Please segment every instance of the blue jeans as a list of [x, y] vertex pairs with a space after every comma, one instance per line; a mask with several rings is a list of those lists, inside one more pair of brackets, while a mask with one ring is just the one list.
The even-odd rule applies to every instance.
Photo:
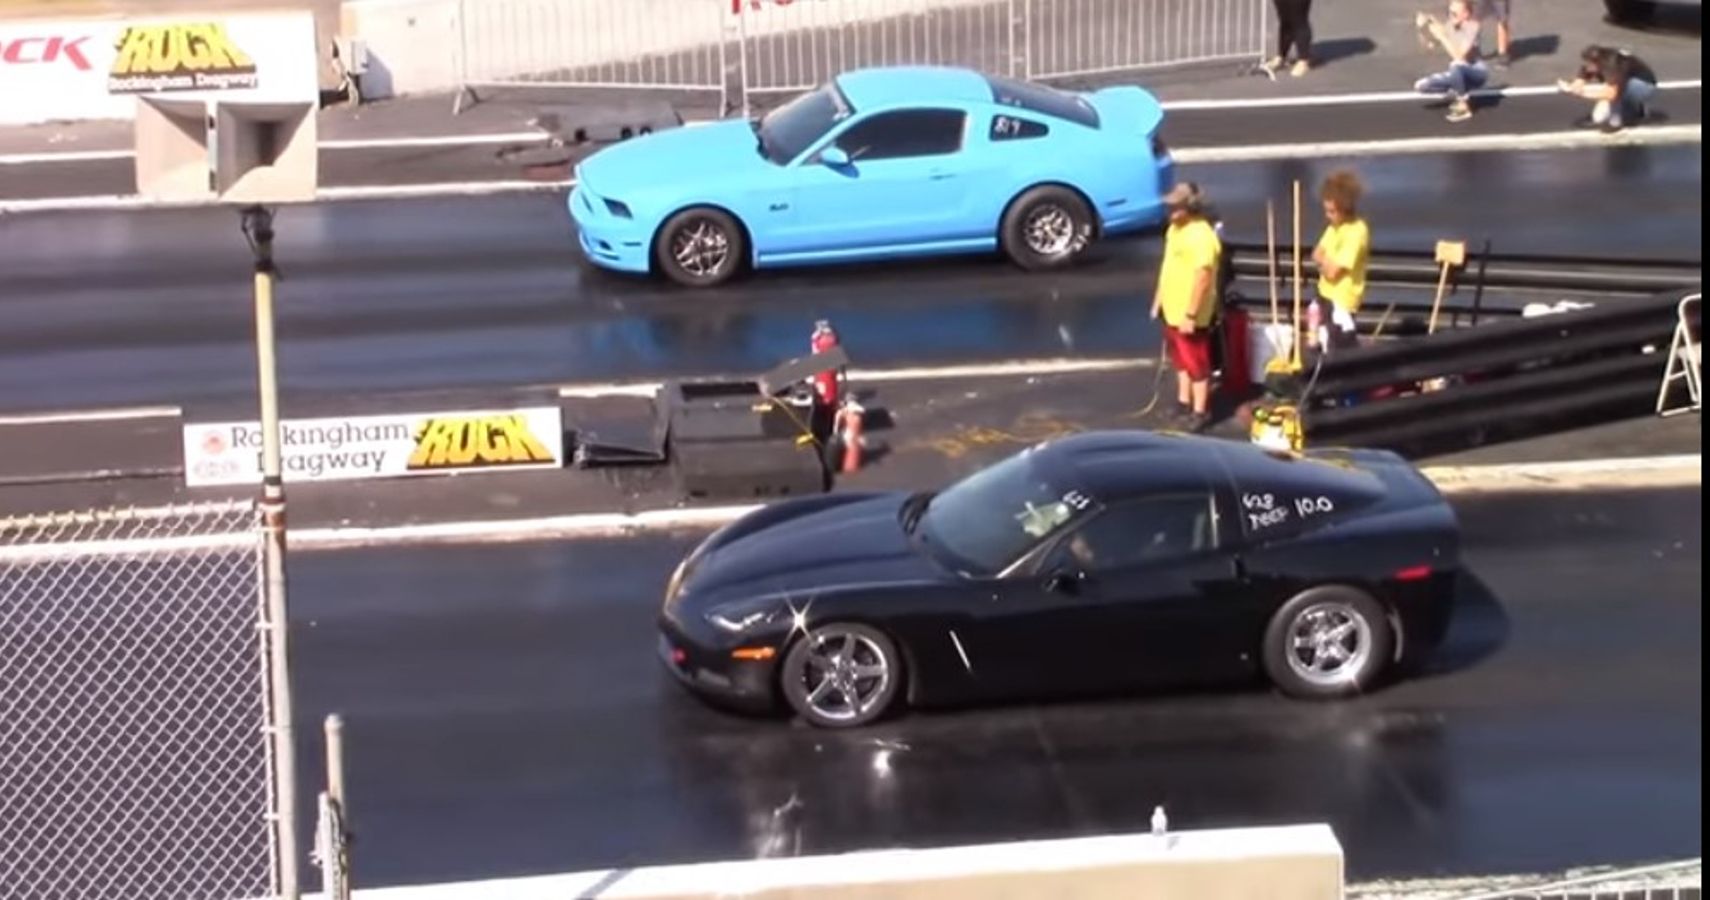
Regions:
[[1435, 94], [1448, 94], [1456, 99], [1463, 98], [1471, 91], [1481, 87], [1487, 82], [1489, 71], [1481, 60], [1471, 64], [1460, 62], [1452, 63], [1448, 70], [1425, 77], [1416, 82], [1415, 89], [1418, 93]]
[[1592, 117], [1594, 122], [1619, 127], [1640, 117], [1644, 106], [1654, 97], [1657, 89], [1655, 85], [1638, 78], [1631, 78], [1626, 84], [1619, 100], [1614, 103], [1607, 101], [1598, 101], [1593, 110]]

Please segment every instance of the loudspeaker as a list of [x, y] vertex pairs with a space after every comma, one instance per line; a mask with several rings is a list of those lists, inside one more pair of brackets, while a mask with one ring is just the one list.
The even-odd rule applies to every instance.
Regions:
[[797, 444], [792, 440], [734, 440], [707, 442], [685, 442], [674, 440], [672, 444], [672, 465], [678, 489], [687, 498], [735, 498], [746, 499], [793, 496], [823, 493], [828, 487], [828, 475], [816, 444]]

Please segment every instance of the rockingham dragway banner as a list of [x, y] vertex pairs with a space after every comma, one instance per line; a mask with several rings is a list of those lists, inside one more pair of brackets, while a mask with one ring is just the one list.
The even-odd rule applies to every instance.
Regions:
[[134, 118], [137, 95], [199, 96], [257, 100], [297, 99], [316, 96], [319, 66], [313, 17], [307, 10], [272, 13], [137, 18], [0, 21], [0, 124], [31, 124], [54, 121]]
[[[432, 474], [562, 468], [564, 460], [562, 412], [556, 405], [530, 408], [289, 419], [281, 422], [281, 459], [285, 482], [379, 479]], [[192, 486], [259, 484], [261, 477], [261, 429], [258, 421], [184, 424], [182, 428], [186, 484]]]

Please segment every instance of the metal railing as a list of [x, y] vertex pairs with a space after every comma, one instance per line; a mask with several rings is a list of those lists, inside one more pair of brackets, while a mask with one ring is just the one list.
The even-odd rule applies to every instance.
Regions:
[[194, 897], [211, 900], [272, 895], [280, 891], [276, 795], [268, 672], [273, 630], [265, 616], [261, 588], [261, 536], [255, 504], [244, 502], [0, 519], [0, 896], [16, 900]]
[[1271, 25], [1268, 0], [624, 0], [460, 0], [456, 27], [459, 79], [458, 107], [479, 89], [540, 87], [646, 89], [717, 95], [720, 111], [747, 109], [753, 97], [808, 89], [849, 68], [903, 64], [944, 64], [1039, 80], [1095, 77], [1221, 60], [1262, 59]]

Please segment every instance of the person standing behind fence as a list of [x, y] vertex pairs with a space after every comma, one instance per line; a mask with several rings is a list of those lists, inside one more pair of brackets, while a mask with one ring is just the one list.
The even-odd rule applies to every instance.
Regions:
[[1279, 47], [1277, 56], [1266, 62], [1263, 67], [1267, 74], [1274, 79], [1280, 70], [1288, 64], [1291, 48], [1295, 56], [1291, 72], [1296, 78], [1307, 74], [1311, 66], [1312, 31], [1310, 21], [1310, 9], [1312, 0], [1272, 0], [1279, 22]]
[[1416, 82], [1415, 91], [1427, 94], [1447, 94], [1451, 100], [1447, 118], [1451, 122], [1467, 121], [1472, 116], [1469, 94], [1486, 83], [1489, 73], [1482, 59], [1479, 43], [1480, 22], [1473, 16], [1469, 0], [1449, 0], [1447, 20], [1441, 20], [1421, 11], [1416, 17], [1416, 24], [1449, 56], [1450, 64], [1447, 70], [1423, 78]]
[[1210, 424], [1209, 402], [1212, 361], [1212, 325], [1219, 300], [1217, 282], [1223, 244], [1205, 214], [1207, 203], [1197, 183], [1178, 183], [1163, 200], [1170, 213], [1163, 258], [1150, 316], [1162, 317], [1172, 365], [1177, 369], [1178, 403], [1190, 416], [1190, 430], [1201, 431]]
[[1317, 293], [1320, 302], [1330, 303], [1331, 341], [1332, 346], [1352, 344], [1356, 333], [1354, 316], [1361, 308], [1366, 290], [1367, 268], [1371, 250], [1371, 236], [1368, 224], [1359, 212], [1358, 205], [1363, 193], [1363, 185], [1354, 171], [1342, 170], [1331, 173], [1321, 185], [1320, 194], [1327, 225], [1313, 253], [1313, 259], [1319, 270]]

